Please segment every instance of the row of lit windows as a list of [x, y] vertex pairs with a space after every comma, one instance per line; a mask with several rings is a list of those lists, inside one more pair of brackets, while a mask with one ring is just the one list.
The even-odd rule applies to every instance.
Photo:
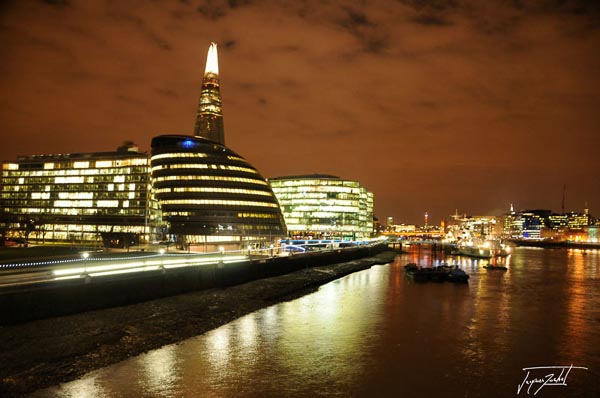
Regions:
[[204, 158], [208, 156], [206, 153], [195, 153], [181, 152], [179, 153], [165, 153], [154, 155], [151, 157], [152, 161], [160, 159], [169, 158], [167, 159], [174, 158]]
[[[56, 179], [44, 178], [4, 178], [2, 181], [4, 185], [3, 190], [8, 191], [13, 190], [18, 191], [22, 189], [24, 190], [31, 189], [39, 189], [38, 186], [42, 185], [49, 186], [48, 184], [57, 184]], [[105, 177], [85, 177], [84, 180], [75, 179], [71, 180], [59, 180], [60, 187], [59, 189], [63, 190], [67, 184], [77, 184], [75, 186], [89, 188], [91, 184], [101, 184], [114, 183], [114, 179]], [[148, 184], [148, 179], [144, 178], [130, 178], [126, 179], [126, 183], [137, 183], [140, 189], [144, 189]], [[66, 177], [70, 179], [74, 177]]]
[[271, 193], [267, 191], [254, 190], [246, 189], [224, 188], [210, 187], [177, 187], [175, 188], [163, 188], [155, 189], [154, 193], [158, 194], [175, 192], [180, 193], [193, 192], [216, 193], [230, 193], [237, 194], [258, 195], [272, 197]]
[[[69, 191], [101, 192], [114, 191], [115, 189], [115, 184], [76, 184], [54, 185], [43, 185], [37, 184], [35, 185], [29, 185], [21, 186], [17, 185], [11, 186], [3, 186], [1, 190], [8, 194], [11, 192], [19, 192], [25, 194], [29, 192], [53, 192], [58, 191], [62, 192]], [[135, 191], [141, 194], [145, 193], [148, 188], [147, 184], [137, 184], [139, 185], [130, 184], [127, 186], [125, 184], [118, 184], [116, 187], [118, 191], [124, 191], [128, 188], [129, 191]]]
[[66, 184], [101, 183], [117, 182], [124, 183], [124, 182], [131, 183], [145, 183], [149, 180], [147, 175], [131, 175], [126, 178], [123, 176], [118, 176], [114, 177], [110, 176], [82, 177], [84, 176], [60, 177], [33, 177], [29, 176], [23, 177], [6, 177], [2, 178], [2, 183], [5, 185], [23, 185], [46, 184], [50, 183], [59, 184]]
[[307, 206], [311, 205], [316, 206], [322, 206], [326, 205], [337, 206], [353, 206], [358, 207], [360, 203], [356, 200], [345, 200], [323, 199], [299, 199], [287, 200], [278, 198], [282, 206], [297, 206], [302, 205]]
[[160, 203], [163, 205], [213, 205], [236, 206], [246, 206], [267, 207], [278, 208], [278, 205], [274, 203], [251, 201], [229, 200], [196, 199], [169, 199], [165, 200], [161, 200]]
[[289, 223], [287, 224], [289, 232], [300, 231], [313, 231], [336, 232], [352, 232], [361, 233], [365, 236], [368, 236], [370, 233], [370, 229], [361, 227], [356, 225], [348, 225], [336, 226], [333, 229], [332, 226], [327, 224], [301, 224]]
[[[22, 177], [18, 178], [3, 178], [3, 183], [5, 186], [16, 185], [22, 185], [45, 184], [49, 183], [60, 184], [80, 184], [98, 182], [108, 182], [125, 183], [125, 176], [118, 176], [110, 179], [104, 178], [105, 179], [98, 178], [95, 182], [94, 177], [73, 176], [68, 177], [54, 177], [53, 179], [49, 178], [26, 178]], [[131, 182], [133, 179], [128, 177], [127, 182]], [[130, 187], [135, 185], [134, 183], [130, 183]], [[135, 179], [139, 181], [143, 179]]]
[[271, 181], [270, 183], [274, 191], [278, 194], [298, 194], [312, 192], [321, 192], [325, 193], [332, 192], [352, 194], [360, 194], [365, 188], [353, 188], [349, 187], [332, 185], [318, 186], [292, 186], [286, 187], [278, 185], [276, 181]]
[[[75, 201], [53, 200], [4, 200], [2, 205], [12, 209], [11, 213], [21, 212], [21, 208], [29, 207], [30, 208], [41, 209], [36, 211], [38, 213], [46, 211], [50, 212], [53, 209], [69, 208], [82, 209], [98, 209], [98, 214], [108, 211], [113, 208], [142, 208], [147, 206], [147, 202], [142, 200], [116, 200], [109, 199], [105, 200]], [[95, 214], [92, 211], [85, 214]]]
[[220, 114], [221, 112], [221, 107], [210, 104], [211, 105], [203, 105], [201, 114], [207, 112], [209, 112], [215, 114]]
[[108, 215], [115, 216], [133, 216], [138, 217], [144, 215], [144, 208], [139, 207], [119, 208], [110, 208], [102, 209], [91, 207], [83, 207], [79, 208], [75, 207], [53, 208], [44, 207], [40, 208], [30, 207], [31, 208], [22, 207], [17, 208], [5, 208], [5, 211], [14, 214], [48, 214], [57, 215], [80, 216]]
[[30, 194], [25, 192], [6, 194], [7, 193], [0, 195], [0, 199], [6, 202], [27, 204], [28, 201], [48, 201], [52, 199], [84, 200], [87, 199], [119, 199], [123, 200], [128, 199], [135, 199], [136, 197], [141, 200], [145, 200], [146, 196], [139, 193], [126, 191], [110, 193], [105, 191], [100, 191], [98, 192], [35, 192]]
[[[45, 203], [39, 203], [45, 207], [64, 208], [86, 208], [95, 207], [99, 208], [106, 207], [130, 207], [130, 200], [116, 200], [112, 199], [108, 200], [72, 200], [60, 199], [52, 202], [48, 201]], [[5, 200], [6, 205], [16, 206], [29, 204], [28, 201], [22, 200]], [[135, 201], [136, 205], [140, 201]]]
[[125, 168], [99, 169], [71, 169], [49, 170], [25, 170], [4, 172], [4, 176], [8, 178], [11, 177], [44, 177], [67, 176], [91, 176], [95, 175], [110, 176], [115, 174], [122, 175], [126, 175], [129, 177], [133, 174], [148, 175], [148, 167], [133, 167], [135, 168], [127, 167]]
[[195, 168], [204, 169], [218, 169], [225, 170], [240, 171], [250, 173], [257, 174], [256, 170], [249, 168], [229, 165], [203, 164], [200, 163], [196, 164], [172, 164], [152, 166], [152, 171], [154, 172], [159, 170], [183, 168], [184, 169], [191, 169]]
[[[45, 162], [43, 166], [45, 170], [63, 169], [82, 168], [89, 168], [91, 164], [96, 168], [108, 168], [132, 166], [146, 166], [148, 163], [148, 159], [145, 157], [141, 158], [137, 158], [113, 160], [83, 161], [74, 161], [74, 160], [55, 162]], [[20, 167], [23, 166], [26, 171], [31, 167], [31, 163], [25, 163], [21, 164], [17, 163], [3, 163], [2, 169], [7, 170], [24, 170]]]
[[270, 219], [274, 219], [278, 218], [278, 214], [266, 213], [238, 213], [237, 216], [239, 218], [259, 218]]
[[[162, 213], [163, 217], [174, 217], [178, 216], [183, 217], [194, 217], [199, 215], [198, 213], [191, 211], [163, 211]], [[277, 219], [277, 215], [273, 214], [257, 213], [238, 213], [238, 218], [250, 218], [273, 219]], [[248, 215], [242, 217], [241, 214]]]
[[307, 179], [293, 180], [274, 180], [269, 181], [273, 187], [283, 187], [302, 186], [306, 189], [313, 189], [318, 187], [329, 186], [335, 186], [352, 187], [359, 188], [359, 182], [355, 181], [342, 180], [332, 179], [325, 179], [311, 180]]
[[308, 212], [304, 213], [300, 212], [295, 212], [291, 213], [285, 213], [286, 221], [294, 219], [313, 220], [323, 220], [323, 223], [334, 223], [342, 225], [343, 224], [350, 223], [354, 224], [357, 220], [361, 220], [357, 213], [337, 213], [315, 212]]
[[71, 233], [92, 232], [96, 233], [105, 232], [144, 232], [144, 229], [148, 230], [149, 228], [142, 225], [117, 225], [95, 224], [97, 225], [89, 224], [62, 224], [46, 223], [41, 225], [40, 232], [45, 233], [46, 238], [50, 236], [52, 232], [59, 233]]
[[264, 181], [259, 179], [255, 179], [238, 177], [216, 176], [165, 176], [161, 177], [152, 178], [154, 182], [172, 181], [185, 180], [194, 180], [217, 181], [227, 181], [247, 183], [264, 185], [268, 184]]
[[299, 212], [312, 212], [316, 211], [329, 212], [340, 212], [349, 213], [347, 212], [355, 213], [359, 211], [359, 208], [356, 206], [333, 206], [329, 205], [313, 206], [309, 206], [303, 205], [290, 207], [282, 205], [282, 209], [298, 211]]
[[361, 199], [361, 196], [357, 194], [339, 193], [324, 192], [318, 193], [295, 192], [293, 193], [284, 193], [274, 190], [274, 192], [280, 200], [289, 200], [296, 199], [300, 200], [315, 199], [320, 199], [327, 200], [332, 199], [353, 200], [357, 200]]

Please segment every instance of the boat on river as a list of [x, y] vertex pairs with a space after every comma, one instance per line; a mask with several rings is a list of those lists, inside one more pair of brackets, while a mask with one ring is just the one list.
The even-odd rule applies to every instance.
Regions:
[[432, 268], [424, 268], [419, 266], [415, 263], [409, 263], [404, 266], [405, 272], [406, 275], [416, 282], [423, 282], [430, 281], [441, 282], [448, 281], [456, 283], [468, 283], [469, 275], [465, 272], [457, 267], [452, 267], [445, 265]]
[[499, 265], [485, 265], [482, 267], [488, 270], [497, 270], [506, 271], [509, 269], [505, 266]]
[[496, 257], [505, 257], [509, 255], [510, 249], [509, 247], [496, 240], [489, 240], [484, 242], [478, 243], [471, 241], [457, 245], [451, 254], [484, 259], [490, 259]]
[[467, 273], [460, 269], [457, 268], [450, 271], [449, 270], [448, 277], [448, 281], [456, 283], [467, 283], [470, 277]]
[[415, 263], [409, 263], [404, 266], [405, 274], [416, 282], [425, 282], [429, 280], [429, 276], [423, 268], [419, 266]]
[[460, 245], [456, 247], [454, 254], [459, 255], [478, 258], [488, 259], [493, 257], [492, 251], [488, 248], [477, 246]]

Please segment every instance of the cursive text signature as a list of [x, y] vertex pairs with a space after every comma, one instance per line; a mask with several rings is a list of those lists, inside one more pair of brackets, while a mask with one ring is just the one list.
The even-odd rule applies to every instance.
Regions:
[[527, 395], [532, 391], [535, 396], [543, 387], [550, 386], [567, 386], [567, 378], [572, 369], [582, 369], [587, 370], [588, 368], [584, 367], [574, 366], [572, 364], [567, 366], [549, 366], [531, 367], [523, 368], [523, 370], [526, 374], [522, 382], [518, 384], [517, 393], [518, 395], [526, 385]]

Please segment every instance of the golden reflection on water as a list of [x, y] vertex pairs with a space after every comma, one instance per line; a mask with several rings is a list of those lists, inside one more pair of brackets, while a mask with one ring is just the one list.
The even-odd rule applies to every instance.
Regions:
[[80, 379], [61, 386], [56, 394], [52, 394], [52, 396], [57, 396], [68, 398], [98, 398], [111, 397], [111, 395], [102, 385], [101, 378], [94, 375], [89, 375]]
[[[600, 344], [598, 326], [600, 297], [597, 282], [600, 253], [523, 250], [501, 261], [509, 271], [489, 271], [483, 268], [489, 261], [460, 257], [428, 256], [424, 263], [434, 265], [442, 260], [459, 266], [472, 275], [469, 284], [433, 283], [417, 284], [404, 276], [403, 265], [416, 259], [413, 254], [401, 255], [390, 266], [375, 266], [369, 270], [352, 274], [321, 287], [317, 292], [255, 312], [198, 337], [154, 351], [101, 370], [37, 396], [97, 397], [127, 396], [203, 396], [207, 397], [240, 396], [308, 396], [312, 394], [342, 396], [378, 396], [387, 391], [394, 391], [396, 395], [409, 396], [416, 390], [423, 396], [513, 396], [524, 366], [564, 365], [563, 360], [573, 361], [576, 365], [598, 367], [598, 353], [592, 350]], [[552, 306], [556, 299], [561, 304], [560, 313]]]
[[[569, 279], [568, 290], [568, 301], [565, 334], [563, 341], [563, 355], [568, 358], [582, 358], [587, 349], [589, 351], [590, 343], [589, 338], [591, 334], [589, 319], [588, 321], [585, 316], [594, 309], [593, 306], [598, 304], [596, 286], [594, 286], [593, 281], [597, 281], [600, 251], [587, 251], [576, 249], [572, 249], [567, 251], [568, 265], [568, 273], [564, 276]], [[596, 293], [596, 301], [593, 300]]]
[[171, 390], [178, 381], [179, 370], [177, 364], [177, 350], [175, 345], [170, 345], [158, 350], [151, 351], [140, 357], [140, 363], [141, 369], [140, 373], [143, 379], [142, 384], [149, 393], [163, 396]]

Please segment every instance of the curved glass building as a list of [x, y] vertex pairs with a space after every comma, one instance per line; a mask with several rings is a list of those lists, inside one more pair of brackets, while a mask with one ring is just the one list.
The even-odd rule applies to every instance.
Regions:
[[369, 238], [373, 231], [373, 194], [360, 185], [358, 181], [341, 179], [340, 177], [329, 175], [315, 174], [311, 175], [290, 176], [270, 178], [269, 182], [280, 203], [290, 235], [296, 238], [307, 238], [311, 239], [332, 238], [350, 240]]
[[176, 235], [178, 242], [188, 245], [195, 246], [197, 250], [215, 251], [219, 246], [228, 250], [245, 248], [249, 245], [266, 245], [286, 235], [285, 223], [276, 198], [267, 182], [252, 165], [236, 153], [224, 146], [208, 139], [183, 135], [164, 135], [153, 138], [151, 146], [151, 167], [153, 191], [161, 207], [163, 220], [169, 223], [171, 235]]

